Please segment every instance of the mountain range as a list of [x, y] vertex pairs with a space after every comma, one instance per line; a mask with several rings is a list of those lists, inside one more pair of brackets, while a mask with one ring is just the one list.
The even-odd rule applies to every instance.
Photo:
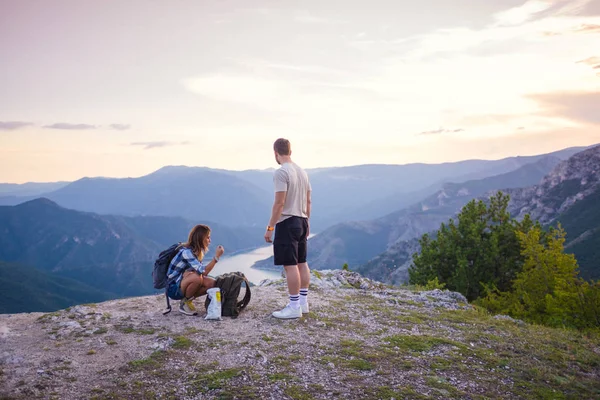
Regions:
[[521, 218], [526, 214], [530, 214], [532, 218], [548, 226], [556, 226], [560, 224], [567, 233], [565, 245], [567, 251], [575, 254], [579, 264], [582, 277], [600, 279], [600, 145], [581, 152], [561, 163], [549, 174], [542, 179], [538, 184], [528, 188], [508, 190], [506, 191], [511, 197], [508, 210], [517, 218]]
[[[373, 269], [378, 260], [369, 261], [380, 254], [390, 251], [396, 255], [396, 243], [417, 238], [426, 233], [436, 229], [454, 215], [469, 201], [491, 190], [509, 187], [526, 187], [537, 183], [561, 161], [557, 156], [549, 155], [510, 172], [485, 178], [458, 183], [447, 183], [435, 193], [403, 209], [373, 220], [344, 222], [333, 226], [320, 233], [310, 240], [309, 264], [317, 268], [339, 268], [346, 262], [351, 269], [356, 269], [369, 276], [368, 270]], [[384, 265], [403, 265], [407, 262], [405, 253], [398, 257], [383, 254]], [[258, 268], [272, 268], [272, 259], [254, 264]], [[408, 249], [415, 248], [413, 243]], [[403, 244], [398, 248], [406, 248]]]
[[[0, 198], [0, 205], [15, 205], [40, 197], [45, 197], [66, 208], [103, 214], [131, 216], [177, 216], [191, 220], [211, 220], [231, 227], [246, 226], [265, 226], [269, 219], [273, 198], [273, 169], [263, 170], [232, 171], [199, 167], [169, 166], [138, 178], [84, 178], [68, 184], [57, 183], [58, 189], [41, 194], [21, 195], [27, 188], [10, 186], [12, 191]], [[340, 222], [377, 218], [404, 208], [436, 192], [447, 182], [461, 182], [471, 179], [478, 179], [510, 172], [548, 157], [565, 159], [583, 148], [567, 148], [550, 154], [522, 157], [511, 157], [500, 160], [472, 160], [438, 164], [362, 165], [346, 167], [307, 169], [312, 184], [314, 209], [311, 218], [312, 232], [319, 232]]]
[[[15, 206], [0, 206], [0, 259], [23, 271], [35, 268], [53, 276], [70, 279], [94, 288], [98, 291], [112, 293], [110, 297], [148, 294], [153, 292], [151, 274], [153, 263], [160, 252], [173, 243], [187, 240], [189, 230], [197, 223], [178, 217], [131, 217], [103, 215], [66, 209], [47, 199], [41, 198]], [[263, 243], [263, 230], [256, 228], [233, 228], [207, 221], [199, 221], [210, 225], [212, 243], [223, 245], [228, 253], [255, 248]], [[16, 285], [6, 285], [5, 290], [12, 290]]]
[[[510, 188], [505, 177], [489, 178], [482, 181], [494, 187], [493, 181], [502, 184], [483, 192], [487, 185], [476, 185], [479, 189], [471, 192], [475, 198], [486, 200], [500, 190], [510, 195], [509, 211], [513, 217], [520, 219], [527, 213], [547, 227], [560, 225], [566, 230], [565, 252], [574, 254], [578, 262], [581, 276], [586, 279], [600, 279], [600, 145], [582, 151], [559, 163], [536, 184], [519, 188]], [[384, 251], [363, 264], [356, 266], [356, 270], [374, 279], [379, 279], [395, 284], [405, 283], [408, 278], [408, 269], [412, 261], [412, 255], [420, 250], [417, 238], [406, 240], [399, 240], [393, 243]], [[466, 184], [455, 186], [454, 193], [467, 192], [462, 186], [475, 186]], [[446, 202], [454, 197], [445, 194], [442, 198]], [[540, 165], [532, 165], [536, 171]], [[544, 165], [548, 167], [557, 160]], [[459, 211], [457, 209], [448, 219]], [[430, 230], [437, 230], [439, 225]], [[459, 200], [458, 204], [465, 203]]]
[[[176, 241], [184, 241], [193, 224], [206, 223], [213, 229], [212, 242], [223, 244], [229, 255], [263, 246], [264, 221], [269, 218], [272, 201], [272, 170], [227, 171], [196, 167], [171, 166], [137, 179], [85, 178], [71, 183], [57, 182], [55, 186], [4, 186], [2, 201], [17, 204], [0, 206], [0, 277], [8, 291], [3, 300], [26, 310], [43, 309], [111, 298], [152, 293], [150, 273], [154, 260], [160, 251]], [[597, 271], [598, 228], [600, 218], [594, 160], [588, 160], [583, 148], [571, 148], [550, 154], [491, 161], [474, 160], [445, 164], [373, 165], [309, 170], [315, 207], [311, 221], [311, 232], [316, 233], [309, 243], [309, 262], [314, 269], [340, 268], [345, 262], [368, 277], [396, 284], [403, 283], [414, 252], [418, 251], [418, 237], [437, 228], [455, 214], [471, 199], [485, 197], [487, 192], [507, 188], [514, 190], [515, 204], [527, 207], [527, 195], [545, 190], [553, 196], [567, 195], [568, 199], [554, 205], [560, 216], [547, 219], [547, 223], [561, 222], [568, 230], [568, 248], [576, 254], [589, 277]], [[45, 289], [37, 292], [38, 298], [28, 306], [20, 297], [31, 292], [25, 282], [32, 282]], [[56, 189], [44, 195], [22, 195], [46, 187]], [[549, 205], [543, 196], [535, 200], [544, 211]], [[272, 258], [259, 263], [255, 267], [272, 268]], [[24, 279], [12, 283], [15, 270]], [[581, 161], [566, 168], [565, 159]], [[577, 175], [582, 168], [592, 172]], [[546, 181], [550, 183], [530, 189], [535, 185]], [[552, 179], [546, 177], [559, 170]], [[359, 220], [354, 217], [375, 216]]]

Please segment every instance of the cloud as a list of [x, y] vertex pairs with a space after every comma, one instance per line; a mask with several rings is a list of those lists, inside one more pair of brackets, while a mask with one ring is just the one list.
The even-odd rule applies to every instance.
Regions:
[[[507, 53], [514, 54], [522, 47], [530, 51], [535, 47], [540, 48], [558, 38], [575, 33], [598, 33], [600, 19], [586, 15], [582, 10], [591, 0], [530, 0], [518, 6], [493, 14], [493, 22], [479, 29], [475, 29], [456, 25], [442, 28], [426, 33], [406, 37], [384, 38], [369, 40], [351, 40], [348, 44], [362, 50], [392, 51], [403, 55], [403, 59], [418, 59], [431, 61], [431, 57], [440, 57], [463, 56], [465, 52], [471, 54], [486, 51], [486, 55], [496, 47], [501, 54]], [[569, 54], [568, 45], [566, 47], [565, 54]]]
[[472, 126], [499, 125], [503, 125], [514, 122], [516, 120], [522, 119], [525, 115], [513, 114], [470, 114], [462, 117], [460, 120], [461, 123]]
[[29, 122], [15, 121], [0, 121], [0, 130], [14, 130], [26, 127], [31, 126], [34, 124]]
[[[305, 24], [311, 24], [315, 25], [320, 24], [342, 24], [350, 22], [348, 21], [314, 14], [307, 10], [299, 9], [293, 9], [287, 10], [279, 8], [268, 8], [264, 7], [260, 8], [236, 8], [233, 12], [234, 14], [239, 13], [256, 15], [272, 19], [278, 19], [283, 20], [291, 18], [293, 21]], [[218, 20], [222, 20], [231, 14], [212, 14]]]
[[598, 24], [581, 24], [580, 26], [574, 29], [574, 32], [579, 33], [600, 33], [600, 25]]
[[541, 34], [546, 37], [559, 36], [566, 34], [573, 34], [571, 33], [578, 34], [582, 33], [585, 34], [590, 34], [600, 33], [600, 24], [581, 23], [580, 25], [566, 29], [562, 31], [545, 31]]
[[455, 133], [462, 132], [465, 130], [461, 128], [453, 129], [449, 129], [439, 128], [441, 129], [426, 131], [420, 132], [419, 135], [434, 135], [448, 133]]
[[519, 25], [531, 20], [536, 16], [552, 7], [552, 2], [546, 1], [530, 0], [521, 5], [498, 13], [494, 16], [497, 23], [502, 26]]
[[295, 12], [294, 19], [295, 21], [308, 24], [341, 24], [349, 22], [346, 21], [335, 19], [319, 16], [314, 15], [309, 12], [305, 10], [300, 10]]
[[597, 57], [593, 56], [595, 57], [590, 57], [586, 59], [578, 61], [576, 62], [579, 63], [586, 64], [591, 66], [595, 66], [600, 65], [600, 57]]
[[179, 142], [157, 141], [150, 141], [148, 142], [133, 142], [129, 144], [132, 146], [139, 146], [143, 147], [144, 150], [148, 150], [152, 149], [172, 146], [181, 145], [187, 145], [191, 143], [188, 141]]
[[317, 65], [311, 65], [276, 63], [263, 60], [242, 60], [232, 59], [237, 63], [242, 66], [255, 70], [264, 71], [272, 70], [279, 71], [288, 71], [306, 74], [326, 74], [335, 75], [348, 74], [348, 72], [340, 69], [333, 68]]
[[55, 124], [43, 126], [45, 127], [44, 128], [50, 129], [71, 130], [89, 130], [98, 128], [94, 125], [84, 124], [58, 123], [53, 123]]
[[[272, 115], [283, 125], [298, 131], [315, 132], [361, 132], [375, 128], [381, 137], [390, 138], [400, 130], [417, 143], [441, 136], [452, 137], [501, 136], [521, 125], [533, 129], [572, 126], [574, 122], [539, 114], [539, 103], [526, 96], [533, 93], [587, 90], [597, 79], [595, 69], [574, 62], [594, 48], [595, 35], [573, 34], [573, 27], [598, 24], [600, 20], [571, 13], [568, 2], [545, 1], [532, 4], [484, 24], [469, 28], [449, 24], [423, 34], [415, 34], [394, 30], [383, 33], [368, 26], [348, 27], [347, 32], [336, 36], [341, 43], [340, 54], [347, 50], [345, 62], [333, 63], [325, 58], [321, 64], [309, 57], [293, 59], [282, 54], [279, 60], [268, 55], [269, 59], [233, 59], [240, 68], [224, 68], [221, 72], [193, 75], [181, 82], [186, 89], [223, 107]], [[546, 31], [567, 32], [571, 33], [547, 38], [541, 34]], [[452, 133], [454, 127], [465, 129], [464, 134]], [[363, 31], [369, 35], [357, 37]], [[348, 70], [338, 74], [336, 69]]]
[[[589, 65], [592, 69], [596, 70], [600, 70], [600, 57], [589, 57], [589, 58], [575, 62], [578, 64], [582, 64]], [[600, 72], [599, 72], [595, 75], [600, 76]]]
[[197, 94], [218, 100], [252, 104], [276, 105], [283, 97], [289, 97], [291, 89], [291, 85], [281, 81], [275, 81], [253, 76], [234, 76], [215, 75], [192, 78], [183, 80], [183, 84], [187, 90]]
[[595, 16], [600, 15], [600, 1], [590, 1], [582, 12], [582, 14], [587, 15]]
[[131, 128], [131, 125], [127, 124], [113, 124], [109, 125], [110, 129], [117, 130], [127, 130]]
[[542, 94], [536, 94], [527, 96], [537, 102], [542, 109], [542, 114], [555, 117], [564, 117], [571, 120], [585, 123], [600, 124], [600, 114], [598, 107], [600, 103], [600, 92], [587, 92], [580, 91], [576, 92], [558, 92]]

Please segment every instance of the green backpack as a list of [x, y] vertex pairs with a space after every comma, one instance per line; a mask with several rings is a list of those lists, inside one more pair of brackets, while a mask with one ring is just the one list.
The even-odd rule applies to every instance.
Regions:
[[[225, 273], [216, 278], [215, 287], [219, 288], [221, 292], [222, 316], [228, 316], [236, 319], [240, 313], [249, 303], [251, 296], [250, 284], [244, 274], [238, 271], [238, 272]], [[243, 283], [246, 288], [245, 294], [242, 300], [238, 300], [238, 299]], [[207, 310], [211, 300], [210, 300], [209, 296], [206, 296], [205, 306]]]

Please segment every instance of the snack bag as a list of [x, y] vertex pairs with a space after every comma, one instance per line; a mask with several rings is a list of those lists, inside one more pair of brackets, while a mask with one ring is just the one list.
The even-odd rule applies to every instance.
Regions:
[[205, 318], [205, 320], [222, 320], [221, 316], [222, 312], [221, 294], [220, 289], [215, 287], [207, 290], [207, 296], [209, 296], [210, 300]]

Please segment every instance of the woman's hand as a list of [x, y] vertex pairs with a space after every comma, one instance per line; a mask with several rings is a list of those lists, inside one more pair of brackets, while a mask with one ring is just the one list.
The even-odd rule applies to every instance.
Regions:
[[218, 245], [215, 252], [215, 255], [218, 259], [224, 252], [224, 247], [222, 245]]

